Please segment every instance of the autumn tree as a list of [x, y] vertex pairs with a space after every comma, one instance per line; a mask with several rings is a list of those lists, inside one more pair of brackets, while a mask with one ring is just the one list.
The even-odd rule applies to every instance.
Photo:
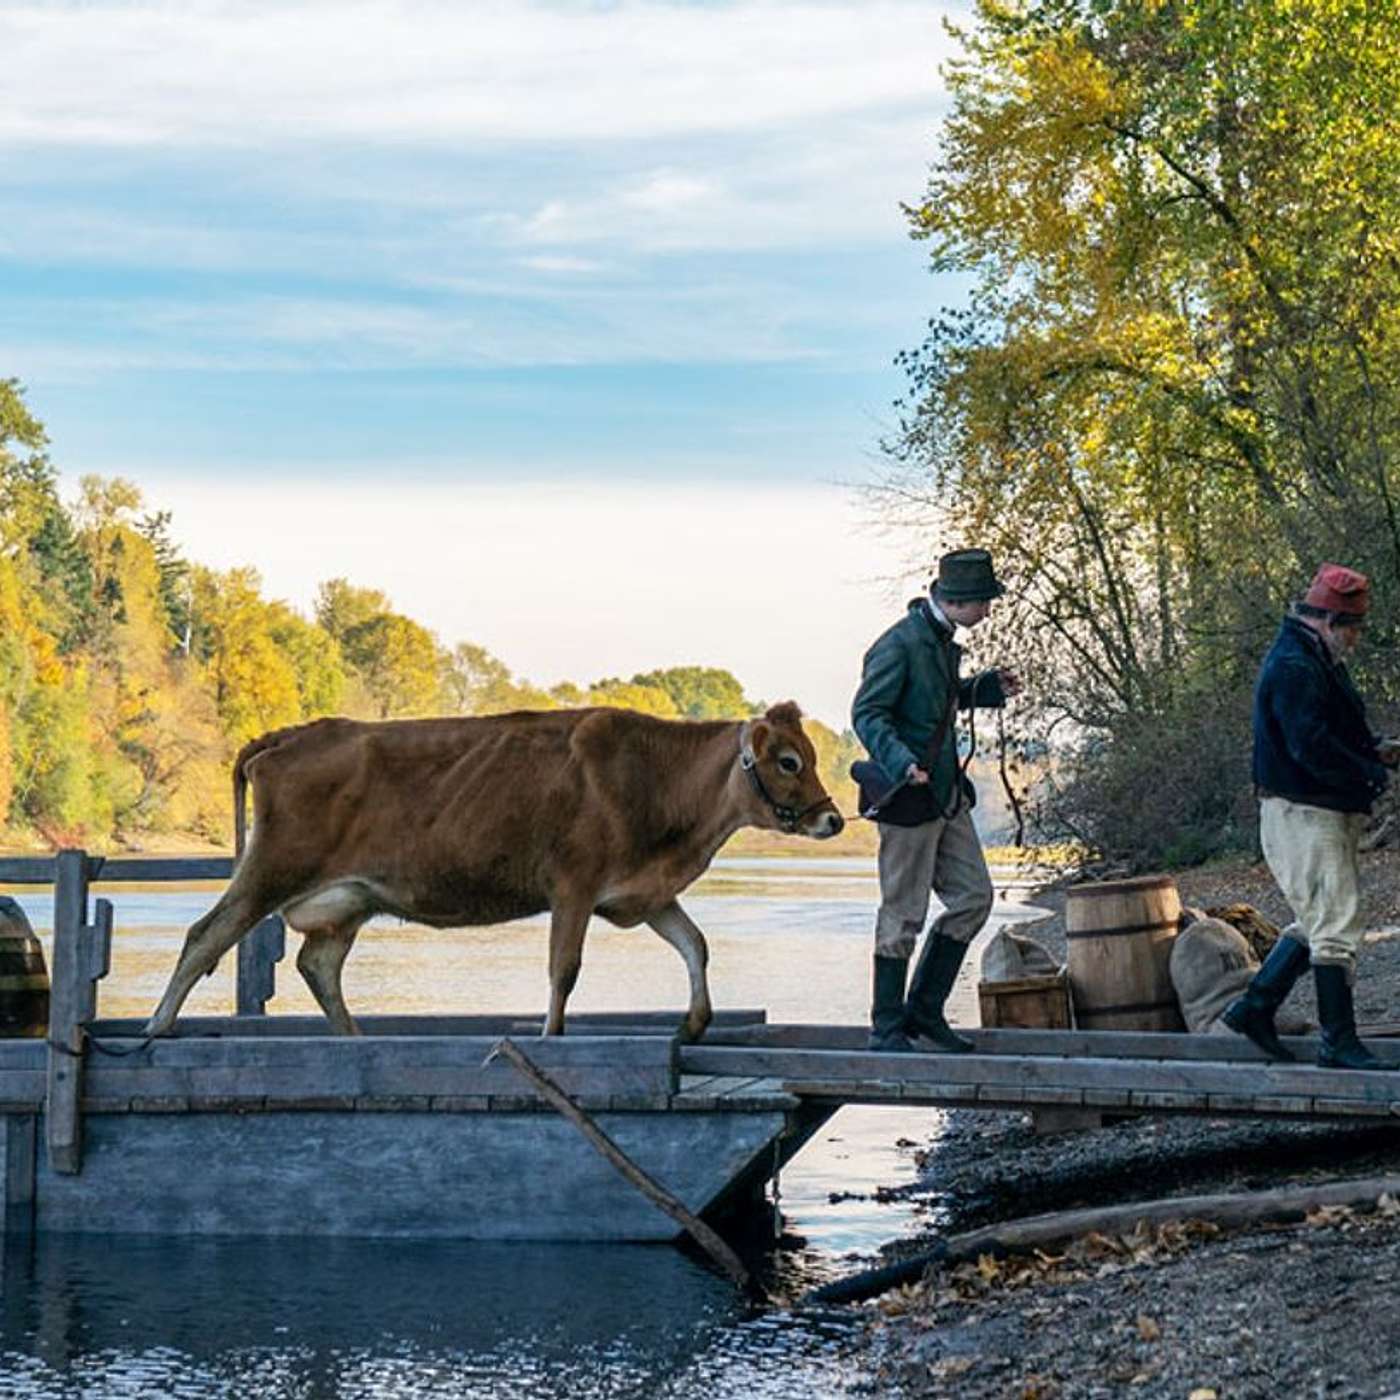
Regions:
[[554, 692], [542, 691], [527, 681], [515, 678], [506, 664], [485, 648], [473, 643], [462, 642], [443, 657], [442, 686], [445, 704], [451, 712], [469, 715], [490, 715], [525, 709], [550, 709], [562, 704], [582, 704], [581, 692], [572, 687], [575, 698], [566, 700]]
[[677, 713], [692, 718], [708, 719], [745, 717], [755, 713], [755, 705], [745, 695], [741, 683], [726, 669], [685, 665], [633, 675], [632, 684], [661, 689], [669, 695]]
[[345, 660], [360, 677], [373, 701], [377, 718], [419, 716], [433, 713], [439, 708], [441, 660], [437, 642], [428, 630], [407, 617], [391, 612], [379, 612], [346, 628], [339, 641]]
[[[1041, 730], [1080, 736], [1084, 801], [1063, 806], [1100, 843], [1170, 855], [1162, 841], [1185, 830], [1190, 854], [1238, 837], [1246, 800], [1248, 684], [1280, 611], [1323, 557], [1336, 557], [1400, 583], [1396, 450], [1400, 443], [1400, 360], [1395, 349], [1400, 286], [1400, 130], [1391, 117], [1400, 91], [1400, 35], [1390, 3], [1319, 0], [1045, 0], [1044, 4], [981, 0], [948, 77], [953, 104], [925, 197], [909, 209], [914, 235], [929, 242], [935, 270], [957, 274], [972, 288], [965, 303], [937, 313], [921, 348], [903, 357], [911, 381], [892, 451], [891, 509], [914, 513], [944, 547], [971, 541], [992, 548], [1016, 598], [996, 641], [1018, 652]], [[1389, 643], [1400, 619], [1400, 588], [1391, 588], [1374, 630]], [[1399, 683], [1388, 671], [1370, 678], [1381, 689]]]
[[587, 692], [586, 704], [626, 709], [663, 718], [676, 718], [680, 711], [670, 693], [662, 687], [623, 681], [618, 678], [607, 678], [594, 683]]

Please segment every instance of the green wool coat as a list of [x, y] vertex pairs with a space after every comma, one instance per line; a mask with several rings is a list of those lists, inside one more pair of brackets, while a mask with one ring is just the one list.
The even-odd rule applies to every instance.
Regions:
[[[906, 615], [877, 639], [864, 656], [862, 678], [852, 705], [853, 728], [868, 752], [893, 783], [901, 780], [911, 763], [927, 766], [927, 750], [949, 702], [950, 688], [956, 688], [958, 709], [1003, 706], [1006, 699], [998, 673], [993, 670], [964, 681], [958, 675], [963, 650], [953, 640], [952, 632], [938, 622], [927, 599], [920, 597], [909, 602]], [[956, 725], [949, 722], [931, 776], [936, 802], [946, 810], [958, 769]], [[964, 784], [969, 803], [976, 800], [970, 783]]]

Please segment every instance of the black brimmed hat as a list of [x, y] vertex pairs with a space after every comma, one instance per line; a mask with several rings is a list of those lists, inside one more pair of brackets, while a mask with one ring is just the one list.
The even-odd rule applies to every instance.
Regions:
[[940, 558], [936, 583], [940, 595], [952, 602], [990, 601], [1004, 594], [1006, 588], [995, 578], [990, 552], [980, 549], [964, 549], [950, 552]]

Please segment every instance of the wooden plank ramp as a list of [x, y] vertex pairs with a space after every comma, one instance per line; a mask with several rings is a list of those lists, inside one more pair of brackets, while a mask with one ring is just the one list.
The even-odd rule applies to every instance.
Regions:
[[977, 1048], [970, 1054], [885, 1054], [865, 1050], [865, 1028], [777, 1025], [719, 1029], [697, 1045], [678, 1047], [678, 1064], [683, 1075], [763, 1079], [803, 1101], [816, 1104], [890, 1104], [993, 1109], [1085, 1109], [1108, 1114], [1172, 1113], [1293, 1119], [1400, 1119], [1400, 1046], [1381, 1043], [1372, 1047], [1389, 1069], [1369, 1072], [1323, 1069], [1315, 1065], [1316, 1042], [1305, 1037], [1286, 1041], [1300, 1057], [1297, 1064], [1270, 1062], [1247, 1041], [1234, 1036], [995, 1030], [965, 1032]]

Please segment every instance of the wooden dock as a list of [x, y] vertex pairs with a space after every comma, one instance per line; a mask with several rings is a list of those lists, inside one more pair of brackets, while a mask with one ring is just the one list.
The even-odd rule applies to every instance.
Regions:
[[1295, 1064], [1270, 1062], [1249, 1042], [1235, 1035], [1008, 1030], [960, 1030], [975, 1044], [975, 1053], [894, 1055], [867, 1052], [865, 1028], [768, 1024], [715, 1029], [700, 1045], [680, 1047], [679, 1062], [684, 1074], [741, 1077], [778, 1086], [805, 1102], [920, 1105], [1005, 1110], [1079, 1110], [1104, 1115], [1176, 1113], [1294, 1119], [1400, 1119], [1400, 1044], [1372, 1040], [1371, 1049], [1391, 1070], [1365, 1072], [1317, 1068], [1314, 1038], [1284, 1038], [1300, 1060]]
[[[865, 1027], [768, 1024], [760, 1011], [721, 1013], [700, 1045], [675, 1043], [680, 1011], [571, 1017], [569, 1036], [542, 1040], [539, 1016], [363, 1016], [361, 1038], [331, 1037], [323, 1017], [262, 1015], [283, 949], [280, 921], [270, 920], [240, 947], [238, 1015], [182, 1017], [172, 1038], [143, 1042], [140, 1022], [99, 1018], [99, 987], [110, 963], [111, 904], [88, 900], [92, 879], [194, 878], [190, 862], [95, 862], [78, 851], [47, 861], [0, 862], [0, 883], [54, 883], [53, 1005], [48, 1040], [0, 1040], [0, 1198], [7, 1231], [268, 1235], [379, 1235], [421, 1238], [656, 1240], [675, 1238], [676, 1222], [636, 1191], [512, 1065], [488, 1057], [501, 1036], [511, 1036], [633, 1163], [693, 1212], [713, 1218], [761, 1206], [765, 1185], [843, 1103], [1028, 1111], [1049, 1126], [1089, 1126], [1107, 1116], [1171, 1113], [1310, 1121], [1400, 1118], [1400, 1074], [1317, 1069], [1311, 1040], [1290, 1041], [1301, 1063], [1275, 1065], [1237, 1036], [1000, 1030], [969, 1031], [975, 1053], [890, 1055], [868, 1052]], [[1382, 1062], [1400, 1069], [1400, 1043], [1372, 1042]], [[198, 878], [227, 877], [227, 863], [198, 862]]]

